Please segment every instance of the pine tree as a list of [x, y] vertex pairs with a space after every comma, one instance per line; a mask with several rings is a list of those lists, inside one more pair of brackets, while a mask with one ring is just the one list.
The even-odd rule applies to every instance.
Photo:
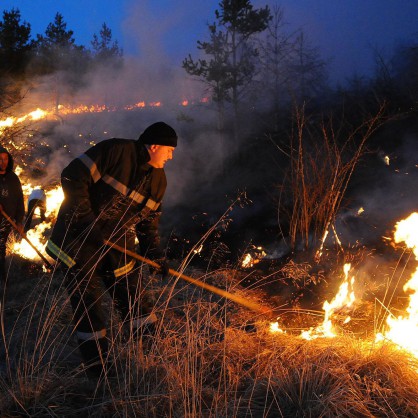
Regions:
[[120, 58], [123, 56], [123, 51], [119, 48], [118, 41], [112, 41], [112, 32], [110, 28], [103, 22], [99, 35], [95, 34], [93, 35], [93, 39], [91, 42], [93, 55], [95, 59], [101, 63], [106, 62], [120, 62]]
[[48, 24], [44, 35], [37, 35], [35, 54], [33, 62], [32, 73], [39, 75], [52, 75], [51, 84], [55, 100], [55, 105], [58, 112], [60, 103], [61, 93], [64, 86], [67, 90], [71, 88], [76, 90], [83, 82], [83, 76], [86, 72], [90, 59], [88, 51], [82, 46], [76, 45], [72, 30], [67, 30], [67, 25], [62, 15], [57, 13], [53, 22]]
[[30, 39], [31, 27], [29, 23], [25, 22], [21, 23], [21, 15], [19, 9], [13, 9], [10, 11], [3, 11], [3, 21], [0, 21], [0, 77], [3, 77], [7, 75], [15, 78], [23, 74], [27, 63], [29, 53], [33, 45]]
[[258, 55], [258, 51], [251, 41], [255, 35], [265, 30], [271, 17], [268, 6], [255, 10], [249, 0], [224, 0], [219, 3], [220, 9], [215, 11], [216, 23], [209, 25], [210, 40], [205, 42], [197, 41], [198, 47], [209, 59], [203, 58], [196, 61], [189, 55], [183, 62], [183, 67], [189, 74], [197, 77], [207, 84], [212, 90], [214, 101], [218, 103], [218, 107], [221, 129], [223, 126], [224, 106], [227, 101], [233, 104], [234, 136], [237, 141], [239, 135], [238, 128], [239, 105], [241, 97], [245, 94], [246, 88], [252, 81], [256, 70], [255, 59]]

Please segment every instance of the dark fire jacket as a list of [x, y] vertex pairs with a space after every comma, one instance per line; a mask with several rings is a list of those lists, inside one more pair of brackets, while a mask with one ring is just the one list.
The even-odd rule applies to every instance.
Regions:
[[24, 201], [21, 183], [17, 175], [13, 171], [14, 161], [10, 153], [1, 147], [0, 152], [6, 152], [9, 156], [9, 160], [5, 175], [0, 173], [0, 204], [4, 210], [16, 223], [21, 224], [25, 213]]
[[[165, 192], [167, 183], [164, 169], [158, 169], [148, 165], [149, 153], [143, 144], [135, 140], [112, 138], [99, 143], [71, 162], [62, 172], [61, 180], [65, 198], [60, 208], [55, 226], [46, 247], [47, 254], [70, 267], [84, 262], [83, 258], [92, 254], [83, 254], [83, 246], [87, 241], [91, 245], [92, 241], [100, 247], [104, 239], [114, 242], [131, 251], [135, 251], [135, 236], [138, 236], [141, 253], [155, 259], [161, 256], [158, 227], [161, 210], [161, 202]], [[114, 271], [116, 276], [126, 273], [134, 266], [132, 261]]]

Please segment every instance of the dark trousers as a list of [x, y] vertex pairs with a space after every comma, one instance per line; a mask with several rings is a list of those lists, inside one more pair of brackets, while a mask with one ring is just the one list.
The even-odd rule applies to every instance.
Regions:
[[45, 210], [46, 212], [45, 202], [41, 200], [37, 199], [33, 199], [29, 201], [28, 206], [28, 211], [26, 219], [24, 226], [24, 231], [26, 232], [31, 228], [31, 224], [34, 212], [36, 208], [39, 208], [40, 212], [40, 217], [42, 222], [45, 221]]
[[88, 248], [88, 244], [83, 246], [83, 260], [77, 259], [77, 265], [67, 269], [66, 280], [66, 287], [69, 294], [73, 312], [73, 320], [81, 354], [85, 362], [89, 365], [96, 364], [89, 369], [94, 374], [101, 373], [103, 364], [106, 364], [107, 352], [107, 343], [106, 330], [110, 320], [111, 311], [104, 308], [105, 293], [110, 294], [112, 301], [120, 314], [122, 322], [127, 322], [142, 315], [147, 315], [152, 309], [149, 303], [139, 303], [140, 297], [140, 274], [137, 270], [115, 277], [114, 270], [120, 260], [123, 266], [127, 262], [117, 251], [108, 249], [104, 255], [95, 248]]
[[[96, 262], [95, 266], [90, 262], [85, 262], [82, 268], [79, 267], [80, 263], [68, 270], [66, 286], [69, 293], [74, 315], [74, 322], [76, 326], [76, 330], [82, 333], [90, 333], [97, 334], [106, 328], [109, 321], [109, 312], [103, 308], [103, 302], [106, 293], [110, 296], [123, 321], [128, 321], [133, 315], [134, 317], [147, 314], [151, 309], [147, 303], [143, 305], [139, 303], [140, 297], [140, 274], [136, 269], [119, 277], [115, 277], [114, 272], [114, 259], [112, 258], [114, 250], [108, 250], [107, 254], [103, 256], [101, 260]], [[87, 251], [84, 247], [83, 251]]]
[[0, 282], [5, 282], [6, 280], [6, 267], [5, 262], [6, 250], [6, 246], [9, 235], [11, 231], [11, 226], [9, 222], [5, 219], [3, 217], [0, 222]]

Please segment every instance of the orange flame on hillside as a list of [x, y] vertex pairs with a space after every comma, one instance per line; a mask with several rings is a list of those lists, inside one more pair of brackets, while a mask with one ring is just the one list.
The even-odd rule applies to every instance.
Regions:
[[[15, 117], [11, 116], [6, 118], [7, 119], [0, 120], [0, 136], [3, 134], [4, 130], [18, 124], [28, 121], [37, 121], [49, 117], [58, 115], [65, 115], [89, 113], [111, 112], [119, 110], [123, 110], [130, 111], [138, 109], [142, 109], [147, 107], [154, 108], [158, 108], [163, 106], [162, 102], [157, 100], [148, 102], [143, 101], [139, 101], [133, 104], [128, 104], [121, 107], [102, 104], [81, 104], [73, 106], [60, 104], [57, 108], [49, 109], [42, 109], [38, 108], [20, 117]], [[177, 103], [181, 106], [185, 107], [192, 103], [190, 100], [184, 99]], [[209, 102], [209, 98], [202, 98], [198, 101], [203, 104]]]
[[[94, 113], [111, 112], [119, 109], [116, 107], [111, 107], [101, 104], [92, 104], [88, 105], [84, 104], [74, 106], [64, 105], [59, 105], [57, 109], [41, 109], [39, 108], [21, 117], [9, 117], [3, 120], [0, 120], [0, 136], [5, 129], [24, 122], [27, 121], [36, 121], [57, 115], [65, 115], [89, 113]], [[139, 102], [134, 104], [125, 106], [122, 108], [125, 110], [133, 110], [146, 107], [145, 102]], [[159, 104], [153, 103], [149, 103], [149, 107], [161, 106], [160, 101]]]
[[[309, 340], [321, 337], [327, 337], [331, 338], [337, 336], [332, 321], [333, 314], [344, 308], [350, 308], [355, 301], [354, 285], [355, 277], [353, 276], [349, 279], [349, 273], [351, 269], [351, 264], [348, 263], [344, 265], [344, 272], [345, 278], [343, 282], [340, 286], [336, 296], [335, 296], [331, 302], [325, 301], [323, 308], [325, 312], [323, 323], [317, 327], [301, 333], [301, 337]], [[348, 323], [351, 319], [348, 315], [344, 321], [344, 323]]]
[[[57, 216], [59, 208], [64, 197], [61, 186], [56, 187], [56, 188], [45, 191], [46, 197], [46, 210], [45, 214], [48, 220], [47, 220], [36, 225], [27, 232], [27, 236], [30, 241], [41, 253], [45, 253], [44, 249], [45, 249], [47, 238], [46, 239], [47, 233], [51, 230], [53, 221]], [[26, 240], [23, 239], [14, 243], [11, 250], [14, 254], [17, 254], [24, 258], [37, 261], [41, 260], [39, 256]], [[23, 184], [22, 187], [25, 196], [29, 195], [34, 188], [30, 183], [28, 184]]]
[[[396, 317], [391, 314], [386, 321], [386, 330], [375, 335], [374, 341], [377, 342], [389, 341], [394, 343], [416, 357], [418, 357], [418, 267], [407, 282], [402, 289], [409, 294], [409, 304], [406, 310], [406, 314]], [[351, 267], [349, 263], [344, 266], [345, 278], [333, 300], [329, 303], [326, 301], [323, 306], [325, 313], [323, 323], [316, 327], [302, 332], [300, 336], [305, 339], [311, 340], [321, 337], [334, 337], [337, 335], [335, 327], [332, 322], [334, 315], [344, 309], [352, 308], [354, 303], [357, 302], [354, 290], [355, 278], [349, 275]], [[414, 253], [416, 260], [418, 260], [418, 213], [414, 212], [407, 218], [398, 222], [394, 236], [394, 241], [397, 243], [404, 242]], [[270, 332], [286, 332], [279, 328], [278, 322], [270, 323]], [[343, 323], [345, 324], [352, 319], [347, 315]], [[340, 322], [342, 318], [337, 318]]]
[[0, 120], [0, 135], [2, 135], [2, 132], [7, 128], [11, 127], [16, 124], [22, 123], [28, 120], [36, 121], [44, 118], [48, 115], [48, 111], [37, 108], [37, 109], [21, 117], [9, 117], [3, 120]]
[[[377, 334], [376, 340], [381, 341], [386, 339], [391, 341], [418, 357], [418, 267], [403, 288], [404, 291], [409, 293], [409, 305], [406, 310], [407, 315], [395, 317], [392, 315], [388, 316], [386, 324], [388, 329], [385, 332]], [[395, 243], [405, 242], [408, 248], [412, 249], [416, 259], [418, 260], [418, 213], [414, 212], [407, 218], [396, 223], [396, 230], [394, 236]]]

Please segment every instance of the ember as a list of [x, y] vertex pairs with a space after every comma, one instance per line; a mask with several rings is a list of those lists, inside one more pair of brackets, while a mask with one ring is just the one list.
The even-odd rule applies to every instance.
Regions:
[[259, 247], [253, 247], [251, 252], [244, 255], [242, 259], [241, 266], [243, 268], [250, 268], [261, 261], [267, 254], [266, 253], [261, 246], [257, 246]]

